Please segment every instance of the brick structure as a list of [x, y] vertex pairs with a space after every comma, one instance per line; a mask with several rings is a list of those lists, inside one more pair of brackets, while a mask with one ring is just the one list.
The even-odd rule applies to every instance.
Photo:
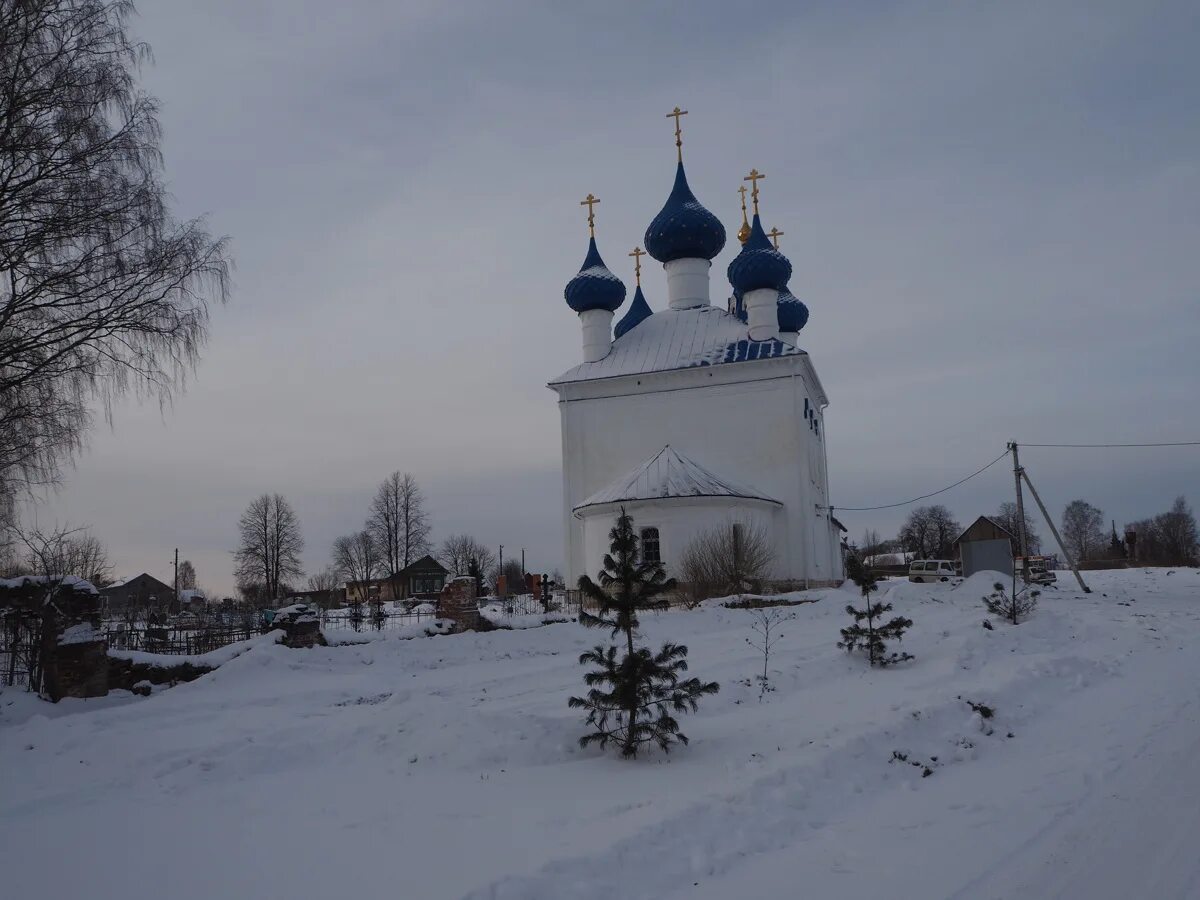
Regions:
[[443, 587], [438, 603], [438, 614], [440, 618], [454, 620], [454, 631], [481, 630], [483, 621], [478, 609], [476, 594], [476, 580], [470, 576], [456, 576]]
[[54, 703], [66, 697], [83, 698], [106, 696], [109, 690], [108, 671], [107, 642], [87, 623], [68, 627], [57, 640], [45, 658], [45, 687], [47, 695]]

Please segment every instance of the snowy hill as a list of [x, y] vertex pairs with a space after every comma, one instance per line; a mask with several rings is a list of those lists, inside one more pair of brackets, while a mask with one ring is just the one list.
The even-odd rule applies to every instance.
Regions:
[[[12, 896], [317, 898], [781, 898], [1111, 898], [1200, 896], [1200, 863], [1194, 847], [1200, 812], [1200, 572], [1157, 570], [1088, 573], [1095, 592], [1086, 596], [1060, 580], [1028, 623], [985, 630], [979, 578], [959, 587], [885, 582], [886, 598], [915, 623], [903, 645], [916, 661], [882, 672], [835, 648], [848, 590], [810, 591], [820, 602], [798, 607], [770, 661], [775, 690], [759, 702], [760, 657], [748, 644], [751, 612], [716, 607], [645, 616], [646, 639], [688, 644], [692, 673], [721, 682], [721, 692], [681, 723], [692, 745], [630, 762], [575, 745], [584, 728], [566, 698], [583, 690], [578, 655], [602, 636], [571, 623], [517, 631], [366, 643], [299, 651], [263, 642], [200, 680], [143, 699], [116, 697], [46, 706], [11, 691], [0, 694], [0, 867]], [[996, 711], [985, 719], [967, 701]]]

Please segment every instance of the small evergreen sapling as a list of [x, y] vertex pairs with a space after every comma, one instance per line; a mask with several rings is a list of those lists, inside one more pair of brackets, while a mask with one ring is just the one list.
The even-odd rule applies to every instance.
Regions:
[[585, 575], [579, 578], [579, 589], [599, 605], [596, 616], [582, 610], [578, 620], [586, 627], [609, 627], [612, 637], [624, 635], [625, 653], [619, 656], [619, 647], [598, 645], [580, 656], [580, 663], [597, 666], [584, 677], [590, 689], [585, 697], [570, 697], [569, 706], [589, 711], [585, 722], [595, 730], [579, 739], [582, 748], [597, 742], [603, 749], [611, 742], [619, 746], [623, 757], [635, 757], [642, 748], [654, 743], [666, 752], [674, 742], [688, 743], [672, 713], [696, 712], [699, 697], [717, 693], [720, 685], [693, 677], [681, 681], [681, 674], [687, 671], [687, 646], [666, 642], [657, 653], [636, 644], [639, 611], [667, 608], [661, 596], [675, 588], [675, 581], [666, 577], [661, 563], [642, 560], [631, 517], [623, 509], [610, 534], [610, 553], [606, 555], [598, 585]]
[[884, 614], [892, 610], [892, 605], [880, 602], [872, 603], [870, 595], [878, 589], [876, 580], [858, 556], [852, 555], [846, 559], [846, 574], [859, 588], [863, 596], [864, 610], [859, 610], [852, 604], [847, 605], [846, 612], [855, 618], [855, 624], [841, 629], [842, 640], [837, 643], [839, 647], [851, 652], [857, 649], [866, 651], [871, 665], [882, 667], [913, 659], [912, 654], [897, 652], [887, 653], [887, 641], [901, 641], [904, 633], [914, 623], [909, 618], [898, 616], [885, 623], [881, 621]]
[[999, 618], [1009, 620], [1014, 626], [1028, 618], [1036, 608], [1040, 592], [1027, 586], [1018, 591], [1015, 573], [1014, 574], [1011, 592], [1006, 590], [1001, 582], [995, 582], [993, 593], [983, 598], [989, 613]]

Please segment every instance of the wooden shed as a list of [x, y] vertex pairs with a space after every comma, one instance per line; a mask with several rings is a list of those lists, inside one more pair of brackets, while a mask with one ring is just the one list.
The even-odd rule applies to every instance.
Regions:
[[953, 545], [956, 549], [964, 578], [981, 571], [995, 571], [1011, 577], [1014, 570], [1014, 556], [1015, 536], [987, 516], [980, 516], [955, 539]]

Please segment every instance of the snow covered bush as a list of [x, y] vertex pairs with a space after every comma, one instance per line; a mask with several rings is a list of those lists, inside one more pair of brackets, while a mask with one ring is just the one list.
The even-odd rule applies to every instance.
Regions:
[[696, 712], [699, 697], [719, 692], [717, 682], [705, 683], [694, 677], [680, 680], [687, 667], [687, 646], [666, 642], [657, 653], [634, 644], [638, 634], [638, 611], [667, 608], [662, 596], [676, 587], [674, 579], [667, 579], [661, 563], [642, 560], [631, 517], [623, 509], [610, 534], [611, 543], [598, 584], [585, 575], [579, 578], [579, 589], [598, 604], [596, 616], [582, 610], [578, 620], [586, 627], [609, 627], [612, 637], [624, 636], [624, 654], [616, 645], [598, 645], [580, 656], [580, 664], [593, 664], [597, 667], [584, 676], [590, 689], [585, 697], [570, 697], [569, 707], [587, 710], [586, 722], [593, 730], [579, 739], [582, 748], [596, 742], [603, 749], [611, 742], [620, 747], [622, 757], [634, 758], [642, 748], [655, 743], [666, 753], [674, 742], [688, 743], [673, 713]]
[[892, 609], [892, 605], [879, 602], [873, 604], [869, 595], [878, 589], [875, 578], [859, 557], [850, 555], [846, 561], [846, 575], [860, 588], [865, 608], [859, 610], [852, 604], [847, 605], [846, 610], [855, 620], [854, 624], [840, 630], [842, 639], [837, 643], [839, 647], [848, 651], [866, 650], [871, 665], [882, 667], [913, 659], [911, 654], [899, 652], [888, 652], [886, 646], [889, 641], [901, 641], [904, 633], [914, 623], [909, 618], [898, 616], [885, 623], [881, 621], [884, 615]]

